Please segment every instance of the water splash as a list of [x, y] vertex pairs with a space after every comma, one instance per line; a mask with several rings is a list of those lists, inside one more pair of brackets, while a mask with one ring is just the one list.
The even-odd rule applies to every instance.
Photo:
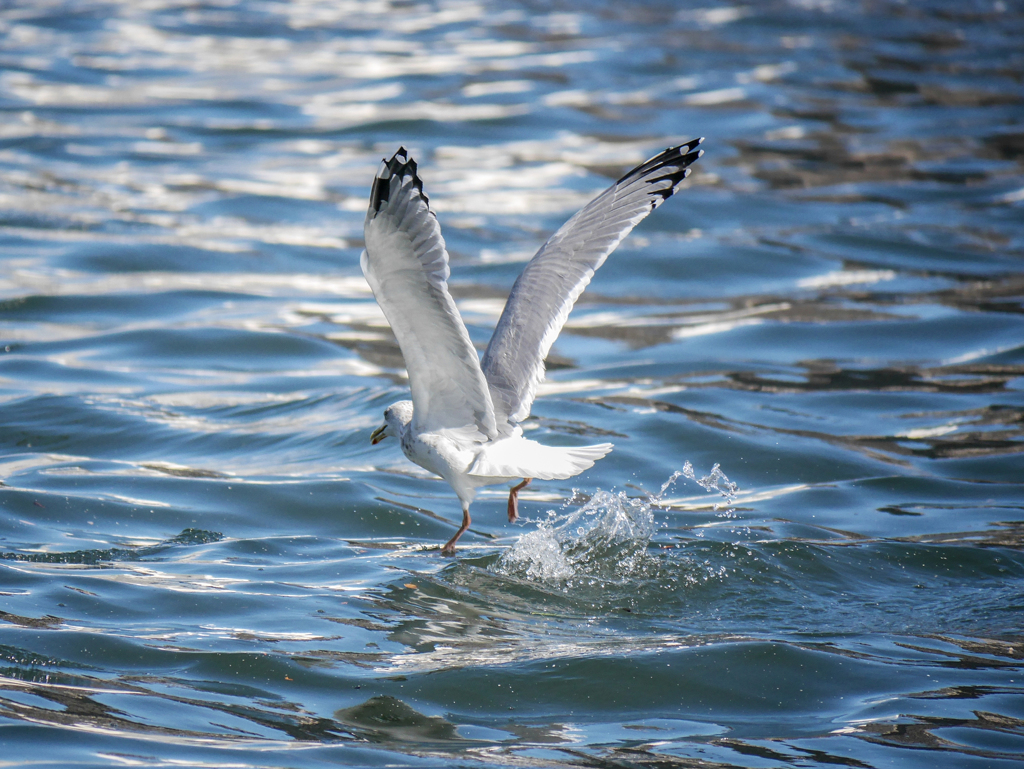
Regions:
[[537, 528], [524, 534], [501, 557], [493, 568], [500, 573], [536, 581], [561, 583], [565, 586], [621, 584], [645, 572], [651, 565], [648, 546], [655, 530], [653, 510], [658, 505], [661, 496], [679, 474], [675, 473], [658, 494], [639, 498], [629, 498], [623, 490], [615, 493], [599, 490], [581, 507], [571, 512], [560, 514], [553, 510], [548, 512], [547, 518], [538, 522]]
[[726, 501], [713, 506], [723, 517], [736, 517], [732, 505], [739, 491], [737, 484], [729, 480], [716, 463], [706, 476], [698, 477], [688, 460], [681, 471], [674, 472], [662, 485], [657, 493], [631, 498], [624, 491], [610, 492], [599, 490], [581, 507], [567, 513], [548, 511], [547, 518], [537, 521], [537, 528], [524, 534], [491, 567], [497, 573], [538, 582], [559, 584], [563, 587], [626, 585], [637, 577], [645, 577], [658, 570], [658, 560], [648, 552], [656, 527], [653, 512], [661, 506], [663, 497], [681, 476], [692, 480], [709, 492], [718, 492]]
[[[708, 492], [717, 492], [725, 499], [725, 503], [715, 503], [713, 507], [714, 511], [721, 511], [724, 505], [726, 509], [720, 513], [721, 517], [735, 517], [735, 511], [731, 506], [738, 494], [739, 488], [737, 484], [729, 480], [727, 476], [722, 472], [718, 463], [714, 464], [710, 473], [704, 476], [697, 478], [690, 461], [685, 461], [681, 475], [695, 482]], [[662, 488], [661, 494], [662, 496], [667, 488], [681, 474], [677, 471]]]

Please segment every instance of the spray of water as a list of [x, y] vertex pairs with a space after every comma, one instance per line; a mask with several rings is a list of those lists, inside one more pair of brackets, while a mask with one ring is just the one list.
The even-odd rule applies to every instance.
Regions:
[[548, 511], [547, 518], [536, 522], [537, 528], [526, 533], [504, 553], [495, 566], [496, 571], [536, 581], [563, 583], [567, 588], [576, 584], [597, 585], [622, 584], [644, 573], [654, 565], [647, 548], [655, 531], [654, 511], [659, 507], [663, 496], [689, 466], [688, 462], [682, 471], [676, 471], [661, 487], [658, 493], [631, 498], [623, 491], [615, 492], [597, 491], [583, 506], [569, 512]]
[[588, 583], [624, 580], [642, 570], [647, 554], [647, 546], [655, 530], [651, 498], [628, 498], [624, 491], [615, 493], [598, 490], [585, 505], [568, 513], [548, 512], [547, 518], [538, 521], [535, 529], [526, 533], [503, 554], [495, 568], [502, 573], [543, 582], [565, 582], [569, 587], [573, 580], [582, 580]]
[[[729, 480], [727, 476], [722, 472], [718, 463], [714, 464], [709, 474], [698, 478], [690, 462], [686, 460], [681, 475], [695, 482], [708, 492], [717, 492], [725, 499], [725, 503], [718, 502], [714, 506], [714, 510], [719, 511], [724, 510], [721, 514], [725, 517], [735, 517], [735, 513], [731, 506], [739, 491], [737, 484]], [[663, 495], [667, 487], [681, 474], [676, 471], [659, 494]]]
[[682, 470], [674, 472], [662, 485], [658, 493], [629, 498], [624, 491], [610, 492], [599, 490], [582, 506], [568, 511], [571, 501], [560, 511], [548, 511], [546, 519], [528, 520], [524, 523], [536, 523], [536, 528], [523, 534], [491, 567], [500, 574], [566, 587], [626, 585], [658, 568], [657, 559], [649, 553], [649, 545], [656, 529], [654, 513], [661, 505], [662, 498], [681, 476], [690, 479], [709, 492], [718, 492], [725, 500], [726, 507], [735, 499], [738, 489], [715, 464], [708, 475], [698, 478], [690, 463], [686, 462]]

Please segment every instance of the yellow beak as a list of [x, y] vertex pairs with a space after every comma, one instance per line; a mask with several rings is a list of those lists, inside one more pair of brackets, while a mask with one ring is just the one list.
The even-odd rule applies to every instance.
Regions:
[[371, 444], [375, 445], [381, 441], [386, 437], [384, 433], [387, 427], [386, 423], [375, 430], [371, 435]]

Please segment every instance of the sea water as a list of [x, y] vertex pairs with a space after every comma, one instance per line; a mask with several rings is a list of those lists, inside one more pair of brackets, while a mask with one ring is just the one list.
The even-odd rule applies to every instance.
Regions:
[[[34, 0], [0, 8], [0, 740], [8, 763], [69, 766], [1012, 767], [1024, 760], [1023, 480], [1024, 19], [1019, 2], [559, 3], [436, 2], [66, 2]], [[553, 347], [526, 434], [553, 446], [614, 442], [615, 450], [581, 477], [533, 483], [520, 494], [520, 522], [506, 522], [506, 487], [482, 489], [455, 558], [439, 555], [461, 516], [451, 488], [407, 462], [394, 442], [368, 444], [388, 404], [409, 396], [402, 355], [358, 268], [369, 187], [378, 164], [403, 144], [415, 159], [451, 254], [451, 290], [475, 345], [484, 348], [517, 273], [553, 230], [625, 171], [664, 148], [700, 135], [706, 151], [683, 189], [638, 227], [599, 271]]]

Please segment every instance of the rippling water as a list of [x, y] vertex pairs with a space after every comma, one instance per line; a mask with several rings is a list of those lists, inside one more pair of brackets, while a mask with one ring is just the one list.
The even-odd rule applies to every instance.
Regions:
[[[1024, 10], [1018, 2], [796, 0], [748, 4], [423, 2], [108, 2], [33, 0], [0, 8], [0, 736], [7, 761], [76, 765], [755, 767], [1012, 767], [1024, 759], [1024, 313]], [[457, 559], [438, 556], [460, 512], [450, 487], [409, 464], [394, 445], [368, 446], [383, 409], [408, 389], [400, 352], [357, 267], [368, 188], [378, 161], [404, 143], [417, 159], [452, 253], [452, 289], [475, 342], [484, 346], [515, 275], [551, 231], [619, 174], [665, 146], [703, 134], [706, 151], [687, 187], [640, 226], [600, 271], [553, 350], [528, 434], [555, 445], [613, 441], [617, 449], [585, 475], [524, 490], [520, 525], [506, 524], [502, 487], [483, 492]]]

